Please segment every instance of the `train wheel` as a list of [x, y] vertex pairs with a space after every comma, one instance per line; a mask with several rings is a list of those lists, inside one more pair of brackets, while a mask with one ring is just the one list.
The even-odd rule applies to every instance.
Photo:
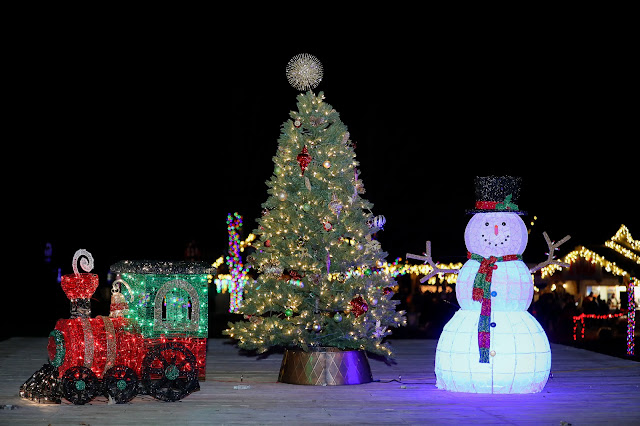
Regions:
[[99, 382], [96, 376], [91, 369], [83, 366], [76, 366], [68, 369], [62, 377], [62, 391], [65, 398], [74, 404], [81, 405], [91, 401], [98, 393], [99, 389]]
[[109, 369], [105, 374], [103, 378], [104, 390], [107, 395], [113, 398], [116, 403], [127, 403], [134, 397], [137, 395], [138, 378], [134, 370], [123, 365], [118, 365]]
[[171, 342], [158, 345], [150, 349], [143, 361], [142, 368], [142, 384], [155, 399], [172, 402], [183, 398], [199, 388], [196, 359], [192, 352], [180, 343]]

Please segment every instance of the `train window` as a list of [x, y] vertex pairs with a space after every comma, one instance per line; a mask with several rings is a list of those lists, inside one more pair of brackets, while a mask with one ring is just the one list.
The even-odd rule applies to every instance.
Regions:
[[193, 309], [191, 300], [188, 293], [186, 291], [178, 289], [179, 290], [168, 292], [164, 297], [162, 305], [162, 321], [168, 321], [183, 322], [192, 320], [192, 315]]
[[197, 330], [200, 318], [199, 305], [200, 304], [198, 294], [193, 286], [188, 282], [184, 280], [172, 280], [165, 283], [157, 292], [155, 298], [154, 325], [154, 329], [158, 331], [193, 331]]

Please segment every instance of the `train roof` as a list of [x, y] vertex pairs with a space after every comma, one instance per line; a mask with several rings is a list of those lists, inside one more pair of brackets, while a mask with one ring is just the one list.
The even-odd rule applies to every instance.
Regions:
[[120, 273], [145, 274], [173, 275], [176, 274], [208, 274], [212, 273], [213, 269], [210, 264], [203, 262], [171, 261], [134, 260], [133, 260], [124, 260], [114, 264], [110, 268], [111, 272]]

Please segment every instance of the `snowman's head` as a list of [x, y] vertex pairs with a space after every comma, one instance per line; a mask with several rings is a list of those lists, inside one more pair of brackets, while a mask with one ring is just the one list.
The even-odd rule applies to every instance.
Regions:
[[527, 229], [525, 224], [518, 214], [511, 212], [490, 212], [488, 213], [476, 213], [470, 220], [465, 230], [465, 243], [468, 251], [485, 257], [494, 256], [498, 257], [513, 254], [522, 254], [526, 247], [528, 239]]

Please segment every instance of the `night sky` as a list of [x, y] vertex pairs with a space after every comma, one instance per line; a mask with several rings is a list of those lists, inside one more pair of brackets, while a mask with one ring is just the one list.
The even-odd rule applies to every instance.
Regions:
[[18, 207], [14, 221], [21, 234], [13, 245], [40, 264], [45, 242], [52, 242], [55, 260], [70, 272], [73, 251], [82, 247], [94, 253], [98, 273], [106, 273], [108, 266], [122, 259], [181, 259], [187, 242], [195, 239], [207, 261], [212, 261], [227, 250], [226, 213], [236, 211], [245, 216], [246, 233], [253, 229], [267, 195], [265, 181], [271, 176], [280, 128], [296, 105], [297, 92], [286, 81], [285, 66], [293, 55], [304, 52], [317, 56], [324, 66], [324, 78], [314, 92], [322, 91], [350, 130], [366, 191], [365, 197], [374, 203], [373, 214], [386, 216], [387, 224], [378, 237], [391, 260], [408, 252], [422, 253], [426, 240], [431, 240], [436, 261], [462, 261], [466, 255], [463, 234], [474, 200], [473, 177], [479, 175], [515, 175], [524, 178], [518, 205], [529, 213], [524, 222], [538, 216], [524, 259], [530, 262], [545, 260], [544, 230], [556, 241], [569, 233], [573, 238], [559, 251], [560, 256], [579, 244], [602, 244], [624, 223], [637, 239], [640, 232], [637, 209], [637, 155], [630, 146], [632, 115], [628, 91], [630, 73], [625, 57], [600, 37], [575, 37], [569, 34], [519, 37], [440, 37], [379, 43], [369, 38], [337, 44], [308, 41], [269, 42], [255, 39], [245, 42], [192, 43], [188, 37], [77, 37], [69, 34], [38, 41], [23, 77], [24, 96], [15, 109], [21, 118], [21, 171], [8, 193]]

